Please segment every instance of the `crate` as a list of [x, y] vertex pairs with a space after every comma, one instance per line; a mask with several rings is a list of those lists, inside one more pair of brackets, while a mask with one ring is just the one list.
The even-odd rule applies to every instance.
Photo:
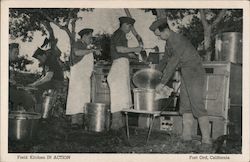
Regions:
[[228, 118], [228, 110], [231, 105], [242, 105], [242, 65], [238, 64], [231, 63], [226, 61], [215, 61], [211, 62], [203, 62], [203, 66], [206, 72], [206, 78], [205, 83], [206, 87], [204, 95], [205, 108], [207, 109], [208, 113], [209, 116], [222, 117], [227, 120]]
[[[94, 70], [94, 72], [91, 78], [91, 94], [92, 102], [99, 102], [103, 103], [110, 104], [110, 89], [107, 81], [107, 77], [109, 73], [111, 66], [112, 65], [95, 65]], [[130, 65], [130, 74], [132, 79], [133, 74], [137, 71], [145, 68], [149, 66], [143, 64], [139, 64], [137, 65]], [[131, 89], [133, 89], [133, 84], [131, 80]], [[131, 93], [133, 96], [132, 90]]]
[[207, 109], [208, 113], [208, 115], [222, 117], [227, 118], [228, 104], [228, 92], [229, 94], [228, 87], [228, 82], [229, 80], [227, 76], [220, 74], [207, 74], [206, 77], [205, 83], [206, 87], [204, 95], [205, 109]]
[[105, 74], [94, 74], [92, 77], [92, 81], [95, 87], [94, 87], [96, 92], [103, 93], [110, 93], [109, 84], [108, 86], [107, 78], [107, 74], [103, 75]]
[[109, 87], [107, 81], [107, 74], [102, 74], [94, 73], [92, 76], [91, 81], [92, 79], [91, 90], [92, 102], [99, 103], [101, 103], [110, 104], [110, 92]]
[[[182, 132], [182, 117], [180, 116], [167, 116], [163, 115], [165, 116], [156, 117], [154, 123], [152, 130], [165, 131], [171, 131], [172, 133], [179, 134], [179, 136]], [[140, 114], [138, 118], [138, 127], [141, 128], [149, 128], [150, 120], [150, 118], [146, 115]]]

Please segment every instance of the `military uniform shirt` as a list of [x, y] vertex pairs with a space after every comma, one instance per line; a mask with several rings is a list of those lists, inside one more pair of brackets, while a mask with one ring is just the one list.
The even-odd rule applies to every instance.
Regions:
[[64, 80], [63, 71], [55, 55], [50, 54], [49, 56], [48, 54], [48, 56], [44, 65], [45, 65], [45, 72], [53, 72], [53, 76], [51, 80], [54, 81], [62, 81]]
[[[161, 62], [161, 68], [163, 68], [164, 68], [163, 75], [161, 83], [166, 84], [172, 76], [175, 71], [177, 67], [183, 68], [187, 67], [191, 67], [202, 68], [201, 61], [201, 59], [196, 50], [190, 42], [184, 37], [180, 34], [179, 34], [172, 32], [171, 33], [167, 41], [166, 40], [166, 45], [171, 53], [172, 53], [170, 58], [165, 55], [161, 61], [162, 62], [166, 65], [165, 68], [164, 67]], [[167, 65], [165, 64], [167, 61]]]
[[117, 45], [118, 46], [128, 47], [128, 41], [126, 37], [126, 33], [125, 33], [120, 29], [119, 29], [115, 31], [111, 37], [111, 45], [110, 49], [111, 55], [111, 59], [114, 60], [122, 57], [129, 58], [128, 54], [124, 53], [119, 53], [116, 49]]
[[[74, 49], [76, 50], [77, 49], [82, 50], [86, 50], [87, 48], [87, 44], [82, 42], [82, 41], [79, 40], [73, 44]], [[73, 65], [79, 62], [84, 56], [78, 56], [74, 54], [76, 53], [72, 52], [71, 59], [72, 65]]]

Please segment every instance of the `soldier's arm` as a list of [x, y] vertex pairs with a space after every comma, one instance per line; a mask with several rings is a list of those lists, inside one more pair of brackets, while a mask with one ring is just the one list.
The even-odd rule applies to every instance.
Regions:
[[117, 52], [122, 53], [129, 53], [136, 52], [140, 52], [142, 48], [140, 47], [128, 47], [120, 46], [116, 46], [116, 48]]
[[164, 68], [163, 75], [161, 82], [162, 84], [166, 84], [170, 79], [175, 71], [180, 61], [180, 59], [184, 53], [185, 51], [185, 40], [182, 39], [182, 37], [179, 37], [179, 39], [174, 40], [171, 44], [173, 50], [173, 54], [168, 61], [167, 66]]
[[93, 52], [95, 51], [92, 49], [84, 49], [86, 50], [74, 48], [75, 54], [77, 56], [84, 56]]

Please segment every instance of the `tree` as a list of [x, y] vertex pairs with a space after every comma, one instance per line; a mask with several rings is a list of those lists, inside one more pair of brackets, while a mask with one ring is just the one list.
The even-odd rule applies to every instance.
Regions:
[[[242, 32], [243, 22], [243, 11], [240, 9], [227, 9], [225, 14], [223, 18], [215, 25], [213, 27], [209, 33], [211, 34], [208, 36], [208, 42], [209, 43], [205, 43], [205, 31], [199, 14], [195, 14], [192, 19], [190, 23], [186, 26], [180, 26], [180, 30], [184, 35], [190, 39], [192, 43], [195, 47], [200, 49], [200, 53], [205, 59], [203, 60], [213, 60], [215, 49], [215, 38], [217, 34], [225, 32]], [[217, 19], [217, 21], [220, 16], [217, 15], [223, 11], [221, 10], [206, 10], [207, 20], [210, 25]], [[205, 44], [209, 45], [205, 47]]]
[[200, 12], [200, 16], [204, 31], [204, 48], [206, 52], [205, 59], [205, 61], [211, 61], [212, 51], [212, 33], [214, 28], [216, 28], [217, 24], [223, 19], [226, 14], [226, 10], [225, 9], [218, 11], [218, 13], [216, 17], [209, 22], [207, 19], [206, 14], [209, 14], [209, 10], [201, 9], [198, 11]]
[[[205, 53], [203, 60], [210, 61], [212, 56], [214, 39], [215, 35], [220, 32], [231, 31], [242, 31], [242, 10], [238, 9], [199, 9], [145, 9], [146, 12], [151, 11], [153, 15], [156, 15], [157, 19], [162, 18], [166, 18], [174, 24], [171, 25], [177, 25], [181, 33], [187, 36], [195, 47], [197, 47], [203, 44]], [[182, 25], [182, 19], [187, 16], [191, 16], [192, 18], [191, 22], [187, 26]]]
[[20, 57], [14, 61], [10, 62], [10, 67], [14, 68], [12, 69], [17, 69], [23, 71], [27, 71], [26, 66], [26, 65], [34, 63], [32, 61], [27, 58], [27, 56], [22, 56]]
[[53, 29], [50, 23], [52, 23], [59, 27], [60, 29], [65, 31], [69, 37], [70, 42], [71, 46], [71, 52], [73, 52], [72, 44], [74, 43], [76, 35], [75, 28], [77, 19], [83, 19], [78, 16], [79, 11], [91, 11], [94, 9], [84, 8], [83, 9], [77, 8], [11, 8], [9, 14], [10, 19], [9, 28], [9, 32], [10, 36], [14, 38], [21, 37], [23, 41], [32, 41], [34, 32], [38, 31], [42, 32], [42, 35], [48, 35], [50, 44], [52, 49], [56, 47], [57, 39], [55, 38]]

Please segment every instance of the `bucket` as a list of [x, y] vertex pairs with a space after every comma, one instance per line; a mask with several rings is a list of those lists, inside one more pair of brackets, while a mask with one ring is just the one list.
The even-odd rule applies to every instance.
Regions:
[[234, 32], [228, 32], [219, 34], [216, 35], [215, 48], [215, 61], [228, 61], [234, 63], [242, 63], [242, 33]]
[[54, 90], [50, 89], [44, 94], [43, 98], [42, 109], [42, 118], [46, 119], [47, 118], [48, 118], [50, 110], [51, 110], [53, 102], [53, 96]]
[[134, 90], [133, 88], [134, 100], [134, 109], [137, 110], [143, 110], [152, 112], [153, 111], [159, 111], [158, 102], [155, 98], [156, 94], [155, 93], [155, 89], [139, 88], [135, 88]]
[[85, 106], [85, 126], [88, 131], [99, 132], [108, 131], [110, 127], [110, 110], [109, 105], [102, 103], [86, 103]]
[[15, 141], [24, 142], [28, 142], [34, 139], [38, 130], [38, 124], [40, 117], [41, 119], [41, 114], [32, 112], [18, 111], [11, 111], [9, 115], [9, 122], [8, 135], [10, 140]]

